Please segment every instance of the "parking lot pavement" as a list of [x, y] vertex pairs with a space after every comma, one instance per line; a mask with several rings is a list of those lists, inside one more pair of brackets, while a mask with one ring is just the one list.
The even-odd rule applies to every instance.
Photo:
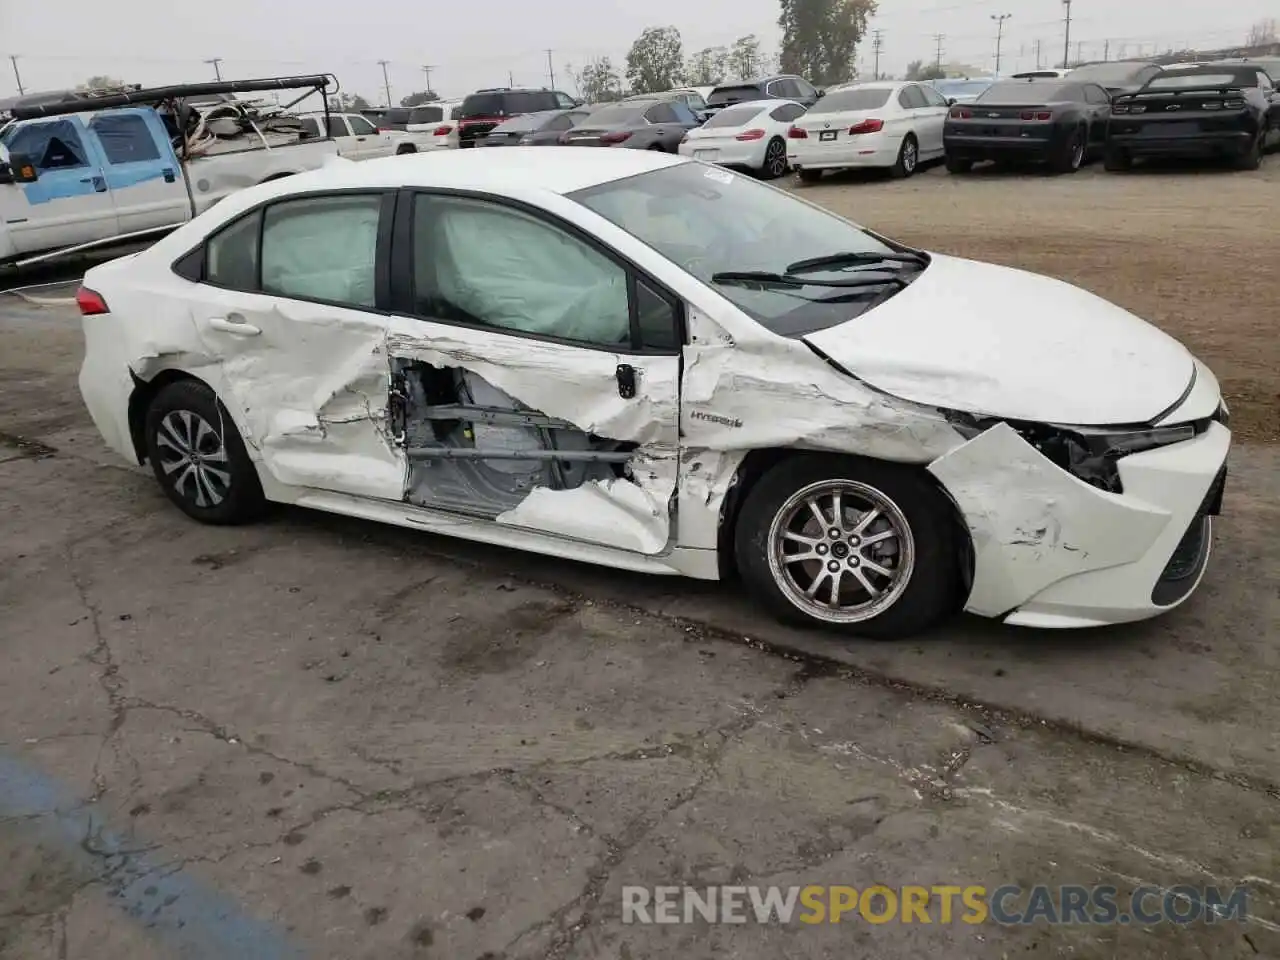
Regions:
[[[173, 510], [144, 471], [116, 463], [91, 429], [74, 384], [81, 348], [78, 321], [62, 310], [0, 303], [0, 864], [0, 956], [16, 958], [285, 957], [382, 958], [903, 957], [1253, 957], [1280, 951], [1280, 845], [1276, 626], [1280, 617], [1276, 447], [1241, 445], [1233, 454], [1225, 517], [1205, 588], [1179, 612], [1145, 625], [1085, 634], [1014, 631], [965, 619], [911, 644], [847, 643], [775, 626], [729, 587], [631, 576], [291, 509], [249, 529], [201, 528]], [[1111, 884], [1125, 897], [1140, 885], [1249, 888], [1249, 923], [1015, 926], [932, 923], [648, 926], [622, 923], [622, 886], [873, 884]]]

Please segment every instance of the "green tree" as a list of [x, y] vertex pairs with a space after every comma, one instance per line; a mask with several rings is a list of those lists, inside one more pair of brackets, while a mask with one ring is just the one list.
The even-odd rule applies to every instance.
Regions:
[[619, 99], [621, 95], [621, 80], [617, 69], [607, 55], [587, 62], [580, 70], [576, 70], [570, 65], [568, 69], [579, 96], [588, 102], [599, 102]]
[[728, 73], [729, 50], [724, 47], [709, 47], [701, 50], [691, 56], [685, 68], [685, 82], [696, 85], [715, 85], [724, 80]]
[[801, 75], [820, 87], [845, 81], [853, 74], [856, 46], [865, 33], [867, 21], [877, 8], [875, 0], [780, 0], [781, 12], [778, 23], [784, 33], [779, 63], [784, 71]]
[[401, 98], [399, 106], [408, 108], [439, 100], [439, 96], [434, 91], [424, 91], [414, 92]]
[[87, 91], [99, 89], [120, 87], [125, 85], [123, 81], [117, 78], [104, 75], [96, 75], [90, 77], [80, 85], [78, 89]]
[[934, 63], [925, 64], [921, 59], [909, 63], [905, 77], [908, 80], [922, 81], [945, 78], [948, 72]]
[[761, 74], [764, 68], [759, 39], [753, 34], [736, 39], [730, 50], [728, 56], [730, 67], [735, 78], [744, 80]]
[[358, 94], [342, 93], [331, 99], [336, 100], [336, 109], [347, 112], [358, 112], [372, 108], [370, 102]]
[[634, 93], [646, 93], [667, 90], [683, 82], [683, 56], [682, 43], [679, 31], [673, 27], [650, 27], [645, 29], [633, 44], [626, 58], [626, 75]]

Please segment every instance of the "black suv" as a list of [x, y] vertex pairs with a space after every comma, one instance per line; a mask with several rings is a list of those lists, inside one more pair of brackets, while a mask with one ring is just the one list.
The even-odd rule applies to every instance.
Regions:
[[765, 77], [725, 84], [715, 87], [706, 99], [707, 111], [713, 114], [736, 103], [769, 99], [784, 99], [796, 101], [806, 106], [812, 106], [824, 93], [797, 75], [773, 75]]
[[490, 88], [476, 91], [465, 98], [457, 114], [460, 148], [474, 147], [477, 140], [499, 124], [515, 116], [542, 111], [569, 109], [580, 105], [581, 101], [562, 92], [545, 89], [511, 88]]

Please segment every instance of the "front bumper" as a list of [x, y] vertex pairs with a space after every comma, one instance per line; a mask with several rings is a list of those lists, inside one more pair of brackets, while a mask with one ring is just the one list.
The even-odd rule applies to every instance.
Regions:
[[1015, 625], [1042, 627], [1089, 627], [1148, 619], [1176, 607], [1194, 592], [1206, 570], [1211, 546], [1211, 516], [1220, 505], [1231, 432], [1221, 423], [1214, 422], [1194, 439], [1124, 457], [1116, 463], [1125, 493], [1115, 494], [1092, 487], [1051, 463], [1005, 423], [991, 428], [928, 466], [956, 503], [970, 531], [974, 553], [973, 582], [965, 609]]

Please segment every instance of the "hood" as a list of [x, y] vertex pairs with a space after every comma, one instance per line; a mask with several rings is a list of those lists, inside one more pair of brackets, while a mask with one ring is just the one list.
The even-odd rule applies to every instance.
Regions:
[[912, 402], [1010, 419], [1087, 426], [1147, 423], [1175, 404], [1187, 389], [1194, 372], [1194, 357], [1177, 340], [1114, 304], [1070, 284], [1016, 269], [935, 254], [930, 265], [910, 286], [874, 309], [838, 326], [806, 335], [803, 339], [860, 379], [884, 392]]

